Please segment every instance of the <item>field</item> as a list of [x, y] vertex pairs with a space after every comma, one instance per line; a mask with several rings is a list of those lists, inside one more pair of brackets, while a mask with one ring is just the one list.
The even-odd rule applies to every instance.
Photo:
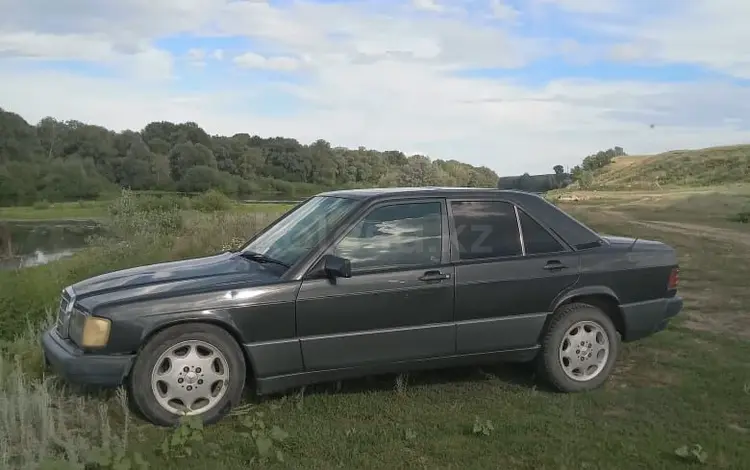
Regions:
[[[122, 394], [68, 390], [47, 375], [43, 380], [36, 336], [62, 285], [82, 277], [120, 267], [213, 252], [237, 243], [279, 214], [232, 212], [180, 215], [188, 220], [175, 223], [174, 214], [156, 215], [123, 210], [109, 223], [118, 242], [97, 243], [71, 259], [14, 273], [0, 273], [0, 337], [5, 339], [0, 375], [0, 468], [85, 468], [61, 466], [61, 458], [100, 463], [89, 468], [110, 468], [127, 459], [135, 469], [142, 458], [154, 469], [261, 468], [259, 456], [268, 454], [262, 468], [383, 468], [639, 469], [698, 468], [743, 469], [750, 460], [750, 291], [746, 288], [750, 270], [750, 226], [735, 219], [750, 203], [750, 191], [739, 185], [692, 190], [570, 192], [554, 196], [562, 207], [600, 232], [661, 240], [679, 249], [685, 310], [666, 331], [624, 347], [616, 371], [604, 388], [593, 393], [570, 395], [552, 393], [537, 382], [528, 368], [504, 366], [466, 368], [371, 378], [319, 385], [260, 400], [251, 394], [233, 415], [215, 426], [199, 429], [189, 422], [173, 431], [146, 425], [130, 412]], [[51, 466], [37, 467], [42, 460]]]

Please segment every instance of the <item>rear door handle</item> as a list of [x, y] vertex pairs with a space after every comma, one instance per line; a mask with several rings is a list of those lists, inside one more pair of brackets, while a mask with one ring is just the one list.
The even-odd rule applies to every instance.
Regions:
[[437, 281], [450, 279], [451, 275], [447, 273], [443, 273], [437, 270], [432, 271], [428, 271], [423, 274], [419, 279], [419, 280], [427, 282], [430, 281]]
[[552, 271], [564, 269], [568, 268], [569, 267], [556, 260], [549, 260], [543, 269]]

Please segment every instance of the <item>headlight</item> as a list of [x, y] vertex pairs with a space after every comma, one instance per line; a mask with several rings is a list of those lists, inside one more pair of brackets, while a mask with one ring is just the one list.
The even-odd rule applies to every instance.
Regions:
[[99, 317], [91, 316], [77, 309], [73, 310], [70, 326], [70, 336], [79, 346], [87, 348], [94, 348], [106, 346], [108, 342], [110, 334], [111, 324], [110, 320]]
[[83, 330], [81, 346], [86, 347], [103, 347], [108, 343], [110, 332], [111, 323], [110, 320], [98, 317], [86, 317]]

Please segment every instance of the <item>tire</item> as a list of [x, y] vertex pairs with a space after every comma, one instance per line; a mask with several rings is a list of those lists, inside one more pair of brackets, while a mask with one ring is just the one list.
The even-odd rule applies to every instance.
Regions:
[[[537, 366], [538, 374], [558, 391], [568, 393], [589, 391], [600, 387], [608, 378], [619, 354], [620, 338], [612, 321], [607, 314], [598, 308], [584, 303], [571, 303], [560, 307], [555, 313], [546, 331], [542, 341], [542, 350], [538, 358]], [[582, 346], [578, 341], [586, 342]], [[585, 361], [579, 361], [582, 356]], [[606, 351], [603, 355], [600, 351]]]
[[[130, 395], [136, 408], [148, 421], [161, 426], [174, 426], [185, 414], [184, 401], [194, 402], [192, 414], [200, 417], [206, 425], [215, 423], [225, 416], [242, 398], [247, 371], [243, 354], [234, 338], [221, 328], [203, 323], [188, 323], [170, 327], [154, 335], [144, 346], [138, 354], [128, 381]], [[183, 398], [182, 402], [168, 399], [169, 394]]]

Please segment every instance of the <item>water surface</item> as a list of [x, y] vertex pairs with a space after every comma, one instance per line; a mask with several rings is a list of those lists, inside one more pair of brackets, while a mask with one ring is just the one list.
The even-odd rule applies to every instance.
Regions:
[[[0, 221], [0, 269], [7, 269], [22, 268], [44, 264], [69, 256], [85, 246], [88, 237], [101, 232], [101, 228], [96, 222], [88, 221], [59, 221], [29, 222], [17, 221], [9, 222]], [[6, 242], [9, 234], [11, 243]]]

